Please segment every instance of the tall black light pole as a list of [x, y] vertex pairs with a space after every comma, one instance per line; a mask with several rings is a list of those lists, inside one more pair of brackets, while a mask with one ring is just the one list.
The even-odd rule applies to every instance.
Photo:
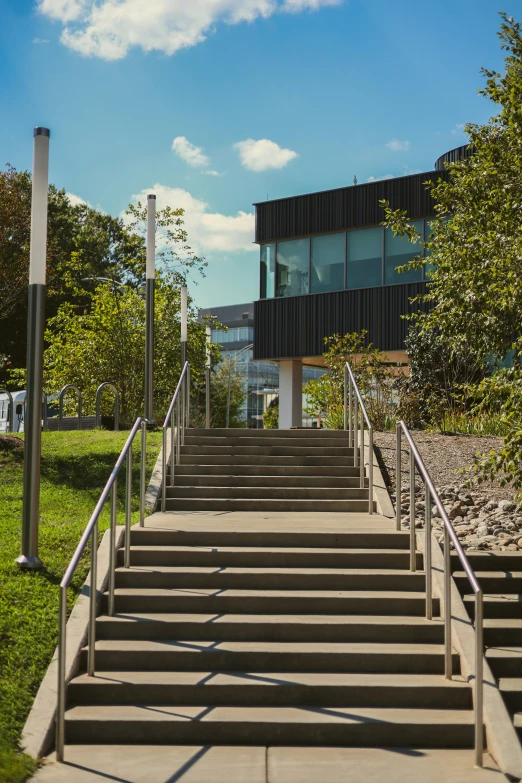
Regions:
[[38, 537], [40, 486], [42, 409], [43, 377], [43, 351], [45, 315], [47, 222], [48, 198], [48, 169], [50, 130], [37, 126], [34, 131], [31, 215], [30, 261], [28, 299], [27, 366], [26, 394], [24, 424], [25, 441], [21, 553], [16, 562], [24, 569], [39, 569], [43, 564], [38, 555]]
[[156, 197], [153, 193], [147, 196], [147, 225], [146, 248], [146, 332], [145, 355], [144, 416], [149, 419], [153, 419], [153, 392], [154, 348], [154, 298], [155, 276], [155, 243]]

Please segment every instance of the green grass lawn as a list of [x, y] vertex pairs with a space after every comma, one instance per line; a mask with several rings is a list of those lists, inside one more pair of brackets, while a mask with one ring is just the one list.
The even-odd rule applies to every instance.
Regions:
[[[39, 553], [45, 567], [37, 572], [21, 571], [14, 562], [20, 551], [23, 467], [23, 449], [8, 450], [0, 449], [0, 782], [5, 783], [20, 783], [38, 766], [34, 760], [18, 751], [18, 745], [22, 729], [57, 642], [59, 583], [118, 455], [127, 437], [127, 432], [100, 431], [42, 433], [42, 452]], [[88, 548], [74, 577], [70, 591], [70, 607], [74, 603], [89, 570]], [[147, 435], [147, 477], [151, 474], [160, 447], [161, 431]], [[134, 482], [133, 523], [138, 520], [139, 454], [140, 438], [138, 434], [133, 459]], [[124, 522], [124, 470], [118, 488], [118, 522]], [[100, 518], [100, 538], [109, 523], [108, 503]]]

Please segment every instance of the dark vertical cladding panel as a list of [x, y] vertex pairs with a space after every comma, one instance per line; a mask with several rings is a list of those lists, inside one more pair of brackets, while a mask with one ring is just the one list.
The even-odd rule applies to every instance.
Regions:
[[380, 224], [384, 216], [383, 210], [379, 203], [380, 199], [387, 199], [393, 209], [405, 209], [412, 219], [424, 217], [434, 214], [434, 206], [429, 191], [424, 183], [429, 179], [446, 178], [448, 173], [442, 171], [436, 172], [432, 171], [420, 174], [372, 183], [256, 204], [256, 243], [286, 238], [337, 231]]
[[426, 306], [417, 302], [411, 303], [410, 299], [424, 293], [426, 289], [426, 283], [408, 284], [277, 299], [263, 300], [255, 302], [255, 319], [254, 358], [260, 360], [322, 355], [324, 351], [324, 338], [336, 333], [343, 334], [368, 330], [367, 339], [383, 351], [402, 350], [409, 323], [402, 316]]

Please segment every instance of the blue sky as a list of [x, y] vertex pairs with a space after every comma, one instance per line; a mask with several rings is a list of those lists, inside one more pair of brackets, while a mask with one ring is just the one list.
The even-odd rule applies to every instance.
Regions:
[[138, 194], [156, 190], [159, 205], [184, 206], [190, 243], [209, 260], [207, 276], [190, 289], [197, 305], [207, 307], [251, 300], [258, 298], [258, 251], [253, 242], [253, 202], [352, 184], [354, 173], [360, 181], [431, 169], [436, 156], [464, 142], [463, 123], [486, 121], [493, 109], [477, 92], [483, 82], [479, 67], [502, 69], [503, 58], [496, 35], [500, 9], [522, 19], [522, 0], [497, 5], [493, 0], [153, 0], [98, 0], [94, 10], [92, 0], [0, 0], [0, 160], [20, 168], [31, 168], [33, 126], [51, 127], [50, 178], [57, 186], [117, 216]]

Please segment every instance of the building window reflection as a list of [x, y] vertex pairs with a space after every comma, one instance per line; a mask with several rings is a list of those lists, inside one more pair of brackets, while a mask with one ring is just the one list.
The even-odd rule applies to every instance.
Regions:
[[[384, 281], [385, 285], [397, 283], [408, 283], [422, 281], [423, 277], [423, 272], [422, 268], [405, 271], [401, 273], [397, 271], [397, 267], [406, 264], [420, 252], [420, 248], [418, 244], [412, 244], [406, 235], [402, 236], [394, 236], [393, 232], [391, 228], [385, 228], [385, 270]], [[422, 237], [423, 225], [423, 221], [413, 221], [412, 224]]]
[[311, 293], [317, 293], [343, 290], [344, 284], [345, 248], [346, 234], [344, 232], [314, 237], [311, 241]]
[[260, 271], [261, 275], [261, 298], [273, 298], [275, 295], [275, 259], [276, 247], [275, 243], [261, 245], [261, 267]]
[[374, 228], [373, 229], [359, 230], [348, 232], [347, 241], [347, 289], [381, 286], [383, 281], [382, 261], [383, 245], [383, 228]]
[[308, 293], [309, 260], [310, 242], [309, 238], [292, 240], [277, 243], [276, 290], [276, 297], [284, 297], [304, 294]]

